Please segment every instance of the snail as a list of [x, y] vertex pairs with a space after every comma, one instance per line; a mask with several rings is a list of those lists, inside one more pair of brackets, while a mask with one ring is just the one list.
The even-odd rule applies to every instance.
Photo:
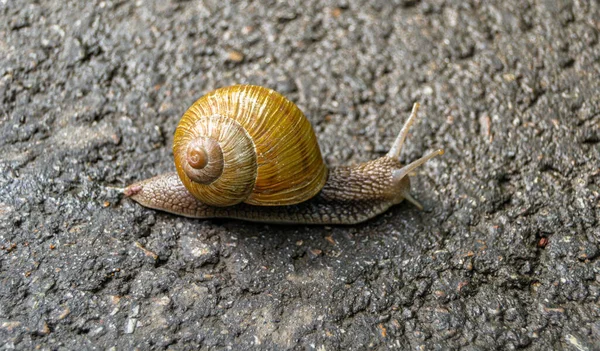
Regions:
[[268, 88], [248, 85], [236, 85], [215, 90], [197, 100], [184, 114], [175, 131], [173, 149], [176, 172], [166, 173], [125, 187], [124, 194], [145, 207], [193, 218], [230, 218], [259, 222], [313, 224], [353, 224], [365, 221], [382, 213], [392, 206], [406, 200], [423, 210], [422, 205], [410, 195], [409, 173], [435, 156], [443, 154], [443, 149], [438, 149], [405, 166], [400, 163], [399, 156], [407, 134], [417, 115], [419, 104], [415, 103], [411, 113], [386, 156], [357, 165], [328, 169], [323, 161], [317, 139], [309, 121], [296, 105], [280, 94]]

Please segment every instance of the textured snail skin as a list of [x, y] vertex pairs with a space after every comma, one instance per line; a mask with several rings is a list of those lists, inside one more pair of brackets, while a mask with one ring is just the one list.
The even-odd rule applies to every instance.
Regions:
[[384, 212], [390, 207], [401, 202], [408, 193], [410, 185], [408, 175], [396, 181], [392, 176], [393, 171], [403, 167], [399, 162], [389, 157], [383, 157], [378, 159], [352, 167], [340, 167], [331, 169], [326, 184], [316, 196], [300, 204], [283, 206], [257, 206], [244, 203], [227, 207], [215, 207], [204, 204], [191, 195], [184, 186], [176, 173], [168, 173], [133, 184], [126, 188], [125, 194], [143, 206], [193, 218], [229, 218], [260, 222], [288, 224], [294, 223], [305, 224], [353, 224], [365, 221]]

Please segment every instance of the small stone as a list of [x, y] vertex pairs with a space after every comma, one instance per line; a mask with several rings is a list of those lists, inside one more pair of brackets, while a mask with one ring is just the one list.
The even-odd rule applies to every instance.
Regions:
[[137, 323], [137, 319], [135, 318], [131, 318], [129, 319], [128, 319], [124, 332], [127, 334], [132, 334], [135, 330]]
[[231, 62], [238, 63], [242, 62], [243, 61], [245, 57], [244, 54], [238, 51], [232, 50], [230, 50], [227, 54], [227, 60]]
[[309, 251], [313, 257], [316, 257], [322, 254], [322, 250], [318, 249], [313, 249], [309, 250]]
[[138, 317], [140, 309], [140, 306], [138, 305], [134, 305], [131, 310], [130, 318], [131, 317]]
[[188, 237], [187, 236], [182, 238], [180, 244], [182, 248], [183, 255], [186, 261], [193, 262], [196, 267], [202, 266], [206, 263], [213, 263], [217, 262], [218, 256], [218, 247], [213, 244], [209, 245], [196, 238]]

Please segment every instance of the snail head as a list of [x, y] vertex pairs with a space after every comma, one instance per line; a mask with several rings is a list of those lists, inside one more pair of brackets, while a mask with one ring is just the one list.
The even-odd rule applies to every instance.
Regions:
[[[422, 211], [423, 206], [414, 198], [410, 195], [410, 183], [408, 174], [412, 172], [417, 168], [436, 156], [445, 154], [443, 149], [437, 149], [414, 161], [409, 164], [393, 170], [392, 173], [392, 179], [398, 189], [399, 199], [404, 199], [410, 202]], [[415, 102], [410, 116], [403, 126], [392, 146], [386, 156], [399, 161], [401, 151], [410, 128], [416, 119], [420, 105]]]

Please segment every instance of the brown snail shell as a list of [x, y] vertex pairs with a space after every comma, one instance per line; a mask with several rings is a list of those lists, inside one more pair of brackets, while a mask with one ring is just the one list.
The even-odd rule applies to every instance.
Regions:
[[196, 101], [184, 114], [175, 131], [173, 150], [177, 172], [186, 189], [203, 203], [214, 206], [229, 206], [243, 202], [254, 205], [273, 206], [297, 204], [312, 198], [319, 192], [327, 180], [328, 170], [323, 161], [317, 140], [310, 123], [297, 106], [279, 93], [265, 87], [246, 85], [236, 85], [215, 90]]

